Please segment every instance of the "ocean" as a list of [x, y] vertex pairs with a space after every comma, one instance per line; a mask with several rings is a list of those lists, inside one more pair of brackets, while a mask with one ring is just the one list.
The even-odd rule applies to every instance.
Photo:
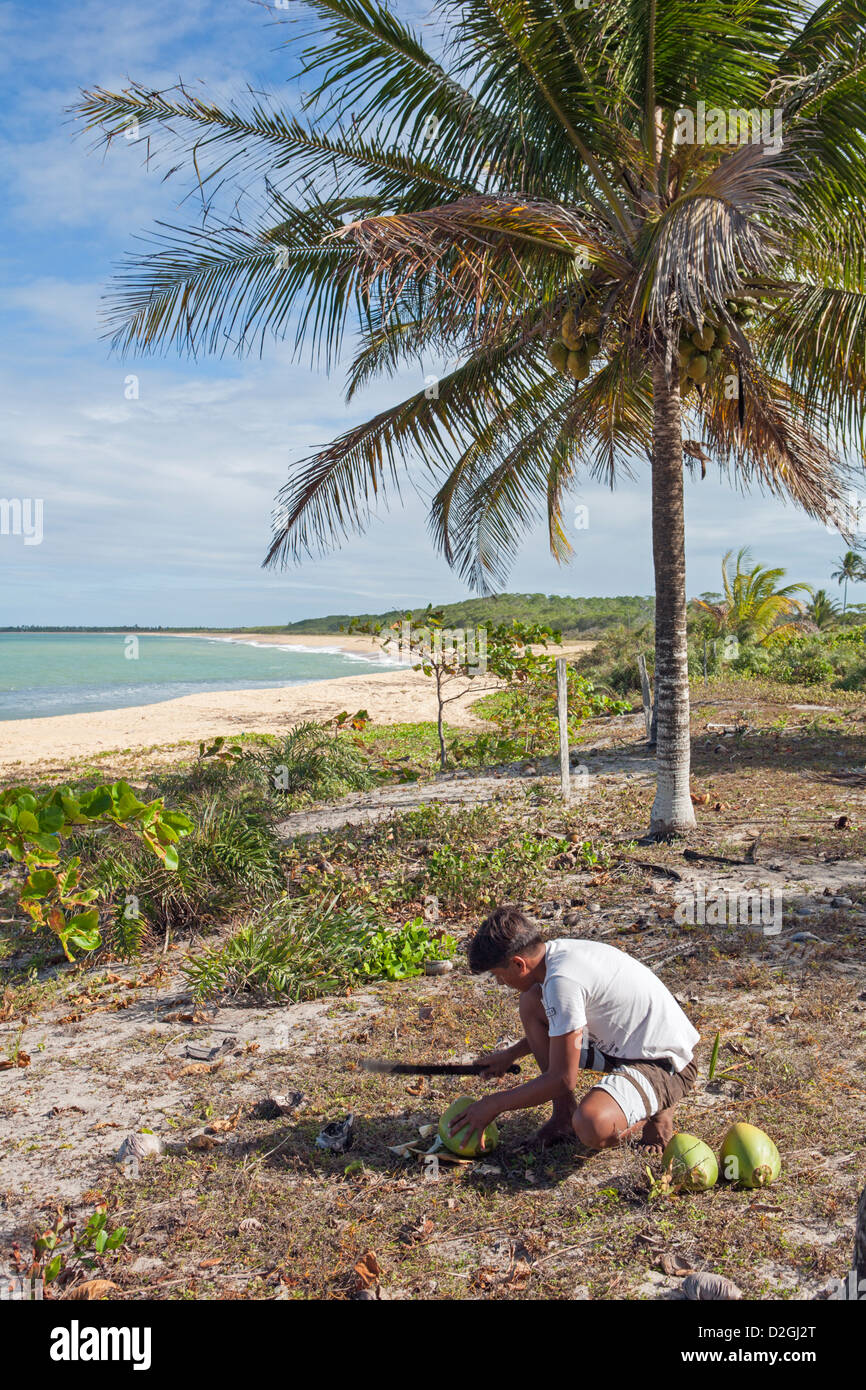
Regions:
[[0, 633], [0, 721], [123, 708], [160, 702], [195, 693], [287, 686], [343, 676], [393, 669], [393, 664], [382, 660], [371, 643], [371, 657], [340, 652], [338, 648], [308, 648], [218, 637], [127, 634], [120, 630], [115, 633], [82, 634]]

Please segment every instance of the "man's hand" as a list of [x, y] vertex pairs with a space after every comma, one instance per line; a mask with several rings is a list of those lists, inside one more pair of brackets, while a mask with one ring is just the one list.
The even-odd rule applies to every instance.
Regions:
[[483, 1054], [475, 1059], [477, 1064], [483, 1064], [485, 1069], [481, 1074], [486, 1079], [490, 1079], [504, 1075], [515, 1060], [515, 1051], [512, 1046], [499, 1051]]
[[497, 1117], [500, 1112], [497, 1096], [489, 1096], [481, 1099], [451, 1121], [448, 1129], [453, 1139], [468, 1127], [469, 1132], [462, 1139], [462, 1148], [472, 1143], [477, 1135], [480, 1140], [479, 1148], [483, 1150], [485, 1146], [483, 1138], [484, 1131]]

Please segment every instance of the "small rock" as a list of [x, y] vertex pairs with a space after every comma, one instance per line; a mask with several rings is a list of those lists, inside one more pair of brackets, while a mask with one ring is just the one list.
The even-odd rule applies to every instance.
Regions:
[[851, 898], [844, 896], [837, 896], [832, 899], [831, 906], [834, 908], [850, 908], [854, 906], [854, 902]]
[[732, 1281], [721, 1275], [710, 1273], [688, 1274], [683, 1281], [682, 1291], [685, 1298], [693, 1301], [738, 1300], [742, 1298], [742, 1292]]
[[198, 1151], [208, 1151], [222, 1143], [222, 1141], [214, 1135], [202, 1130], [196, 1132], [191, 1135], [186, 1142], [186, 1147]]
[[600, 913], [602, 909], [600, 903], [596, 902], [590, 904], [588, 909], [590, 913], [596, 914]]
[[142, 1160], [161, 1155], [165, 1150], [164, 1141], [158, 1136], [151, 1133], [130, 1133], [123, 1140], [115, 1156], [115, 1162], [122, 1163], [128, 1159]]
[[449, 960], [427, 960], [425, 963], [425, 974], [428, 976], [439, 976], [447, 974], [453, 970], [453, 961]]
[[129, 1272], [136, 1274], [144, 1274], [151, 1273], [164, 1268], [164, 1261], [156, 1257], [141, 1256], [135, 1260], [129, 1268]]

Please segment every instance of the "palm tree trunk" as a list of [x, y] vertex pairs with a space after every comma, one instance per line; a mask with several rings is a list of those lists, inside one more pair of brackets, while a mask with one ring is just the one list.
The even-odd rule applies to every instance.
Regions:
[[686, 628], [686, 600], [682, 423], [679, 385], [676, 376], [669, 382], [662, 361], [656, 360], [653, 365], [652, 524], [656, 606], [655, 684], [657, 704], [657, 789], [651, 816], [650, 834], [660, 836], [683, 832], [696, 826], [690, 791], [690, 732], [688, 666]]

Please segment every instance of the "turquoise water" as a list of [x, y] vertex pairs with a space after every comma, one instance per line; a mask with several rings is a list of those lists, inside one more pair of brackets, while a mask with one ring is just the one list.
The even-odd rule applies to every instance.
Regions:
[[392, 668], [377, 659], [371, 646], [371, 659], [330, 651], [203, 637], [141, 636], [119, 632], [115, 634], [32, 634], [0, 633], [0, 721], [112, 709], [159, 702], [190, 694], [224, 690], [278, 687]]

